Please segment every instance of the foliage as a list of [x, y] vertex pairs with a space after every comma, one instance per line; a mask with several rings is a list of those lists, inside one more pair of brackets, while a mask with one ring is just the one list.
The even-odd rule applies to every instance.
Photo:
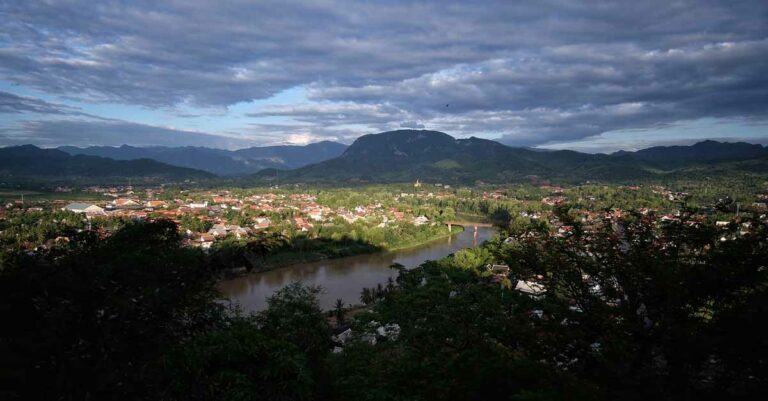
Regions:
[[266, 335], [256, 328], [253, 323], [246, 319], [239, 319], [230, 326], [201, 336], [179, 346], [164, 359], [163, 374], [166, 380], [163, 398], [174, 400], [250, 400], [254, 399], [275, 400], [302, 400], [311, 399], [313, 380], [304, 355], [296, 346], [279, 337]]
[[16, 248], [33, 248], [41, 244], [54, 240], [58, 237], [73, 235], [79, 230], [85, 228], [86, 224], [81, 215], [67, 211], [40, 212], [34, 211], [20, 211], [9, 214], [5, 219], [0, 219], [0, 247], [7, 251]]
[[722, 232], [683, 218], [680, 223], [657, 225], [653, 216], [632, 215], [600, 230], [578, 233], [569, 237], [533, 236], [509, 242], [496, 239], [485, 246], [497, 261], [509, 264], [512, 278], [539, 281], [548, 291], [537, 299], [492, 283], [470, 258], [483, 252], [463, 254], [400, 272], [397, 288], [375, 304], [375, 311], [357, 325], [363, 331], [367, 322], [397, 323], [402, 330], [397, 340], [371, 344], [359, 341], [331, 360], [336, 395], [341, 399], [675, 399], [744, 399], [760, 393], [767, 386], [764, 373], [768, 342], [748, 324], [768, 312], [768, 250], [766, 225], [756, 220], [743, 221], [752, 229], [743, 235], [739, 223]]
[[0, 375], [2, 379], [3, 399], [72, 399], [137, 398], [148, 390], [145, 382], [151, 381], [154, 364], [167, 348], [208, 329], [221, 320], [222, 310], [213, 300], [216, 296], [212, 271], [207, 268], [199, 251], [179, 247], [180, 239], [173, 222], [158, 222], [150, 224], [138, 223], [127, 226], [105, 241], [99, 241], [94, 235], [78, 238], [66, 249], [57, 249], [35, 256], [20, 254], [5, 261], [0, 281], [0, 319], [7, 322], [0, 331]]
[[201, 220], [189, 214], [186, 214], [181, 217], [180, 225], [183, 230], [189, 230], [193, 232], [207, 232], [213, 225], [212, 221], [206, 220]]
[[257, 316], [257, 320], [263, 331], [273, 336], [287, 339], [302, 351], [309, 355], [311, 360], [317, 360], [328, 352], [329, 346], [329, 334], [324, 315], [319, 308], [316, 296], [321, 289], [314, 287], [306, 287], [298, 283], [293, 283], [286, 286], [268, 298], [268, 308]]
[[[768, 228], [763, 217], [739, 215], [727, 226], [715, 226], [682, 207], [677, 218], [663, 222], [652, 212], [608, 215], [593, 224], [582, 224], [583, 209], [594, 210], [613, 202], [667, 202], [651, 191], [586, 186], [564, 190], [573, 202], [545, 208], [510, 196], [524, 198], [520, 188], [510, 186], [503, 201], [409, 200], [412, 210], [432, 210], [431, 219], [470, 209], [509, 217], [500, 236], [480, 246], [410, 269], [397, 265], [398, 278], [361, 292], [367, 311], [346, 316], [343, 302], [337, 302], [336, 321], [351, 325], [353, 334], [340, 353], [331, 353], [331, 330], [316, 298], [321, 289], [292, 283], [268, 299], [268, 309], [249, 317], [220, 306], [215, 289], [217, 273], [225, 263], [263, 266], [272, 256], [332, 249], [368, 243], [378, 228], [372, 221], [338, 227], [319, 227], [307, 233], [262, 233], [250, 242], [223, 240], [208, 254], [181, 246], [177, 227], [172, 222], [121, 222], [113, 235], [101, 241], [92, 231], [77, 232], [85, 222], [70, 214], [9, 214], [2, 230], [11, 251], [0, 254], [0, 320], [8, 322], [0, 330], [0, 399], [212, 399], [445, 400], [488, 399], [517, 400], [627, 400], [750, 399], [768, 388], [765, 372], [768, 341], [756, 326], [768, 313]], [[539, 219], [520, 215], [544, 210], [576, 228], [570, 235], [553, 235]], [[30, 241], [47, 240], [65, 232], [71, 241], [29, 253], [18, 247], [17, 233]], [[514, 289], [518, 281], [535, 282], [547, 290], [536, 297]], [[487, 264], [507, 264], [509, 275], [489, 272]], [[14, 228], [32, 221], [45, 220], [39, 231]], [[412, 229], [410, 240], [432, 233], [432, 228]], [[379, 328], [398, 327], [398, 336], [381, 335]]]

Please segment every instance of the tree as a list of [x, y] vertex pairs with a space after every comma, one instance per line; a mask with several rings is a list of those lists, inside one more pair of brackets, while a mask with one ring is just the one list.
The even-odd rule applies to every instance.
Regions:
[[458, 251], [454, 255], [454, 257], [451, 262], [455, 266], [461, 269], [478, 271], [486, 265], [492, 262], [492, 257], [487, 248], [469, 248]]
[[374, 296], [370, 288], [363, 288], [361, 292], [360, 300], [363, 304], [368, 305], [374, 302]]
[[256, 267], [259, 263], [263, 261], [266, 256], [284, 247], [288, 244], [288, 240], [280, 233], [275, 233], [259, 232], [255, 239], [249, 241], [245, 248], [243, 256], [248, 262], [246, 266], [249, 271]]
[[201, 220], [194, 216], [188, 214], [184, 214], [181, 219], [181, 226], [183, 229], [187, 229], [194, 232], [207, 232], [213, 225], [210, 221], [206, 220]]
[[293, 344], [280, 338], [265, 335], [248, 319], [236, 319], [229, 327], [195, 338], [190, 342], [176, 348], [163, 360], [163, 393], [160, 398], [172, 400], [245, 400], [251, 399], [270, 400], [305, 400], [312, 399], [314, 383], [306, 358]]
[[512, 219], [512, 215], [507, 209], [503, 208], [497, 208], [490, 214], [489, 219], [493, 222], [494, 226], [504, 229], [508, 227]]
[[334, 310], [334, 316], [336, 317], [337, 327], [338, 327], [342, 326], [345, 322], [345, 314], [346, 310], [342, 299], [337, 299], [335, 303]]
[[5, 399], [134, 399], [146, 395], [153, 380], [154, 366], [166, 350], [221, 323], [224, 309], [214, 301], [217, 297], [214, 272], [206, 267], [204, 255], [198, 250], [180, 248], [180, 238], [172, 222], [161, 221], [153, 223], [131, 223], [103, 242], [89, 233], [73, 240], [70, 248], [16, 258], [0, 273], [0, 319], [14, 324], [2, 325], [0, 331], [0, 378]]
[[451, 221], [456, 219], [456, 212], [454, 208], [451, 207], [447, 207], [441, 210], [441, 214], [440, 216], [443, 221]]
[[323, 313], [319, 306], [317, 296], [321, 290], [319, 287], [311, 287], [295, 282], [286, 286], [267, 299], [268, 308], [257, 315], [256, 319], [262, 330], [266, 335], [277, 338], [283, 338], [296, 346], [300, 351], [306, 355], [312, 368], [319, 368], [321, 361], [331, 348], [330, 335], [330, 329]]

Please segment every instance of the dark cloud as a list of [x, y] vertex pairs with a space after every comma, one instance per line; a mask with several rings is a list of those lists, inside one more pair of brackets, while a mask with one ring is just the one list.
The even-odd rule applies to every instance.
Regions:
[[110, 101], [152, 107], [169, 107], [181, 105], [222, 107], [254, 99], [265, 99], [291, 87], [305, 86], [313, 103], [266, 107], [251, 114], [255, 119], [275, 116], [292, 119], [296, 124], [252, 126], [264, 135], [299, 135], [303, 138], [337, 138], [404, 126], [421, 126], [460, 135], [493, 134], [512, 144], [531, 145], [584, 138], [612, 130], [649, 127], [705, 117], [767, 120], [768, 103], [768, 3], [762, 0], [732, 2], [704, 0], [621, 2], [552, 0], [537, 2], [492, 1], [453, 3], [438, 1], [345, 2], [222, 1], [90, 1], [42, 2], [11, 0], [0, 3], [0, 78], [51, 93], [90, 102]]
[[125, 144], [137, 146], [201, 146], [234, 149], [253, 146], [255, 142], [243, 138], [219, 136], [121, 121], [56, 120], [41, 120], [39, 121], [25, 121], [13, 126], [0, 128], [0, 143], [7, 145], [18, 145], [32, 143], [45, 147], [53, 147], [65, 145], [82, 146], [119, 146]]
[[22, 113], [50, 114], [57, 115], [78, 115], [83, 114], [77, 109], [69, 106], [47, 102], [39, 99], [29, 97], [19, 96], [8, 92], [0, 91], [0, 113], [7, 113], [11, 114]]

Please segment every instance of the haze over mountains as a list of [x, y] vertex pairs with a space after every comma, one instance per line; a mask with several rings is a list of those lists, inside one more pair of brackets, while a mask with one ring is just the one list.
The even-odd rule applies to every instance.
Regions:
[[346, 149], [346, 145], [340, 143], [328, 141], [323, 141], [302, 146], [294, 145], [258, 147], [253, 147], [231, 151], [229, 150], [190, 146], [180, 147], [137, 147], [125, 145], [118, 147], [98, 146], [83, 148], [64, 146], [57, 148], [74, 156], [79, 154], [105, 157], [117, 160], [151, 159], [172, 165], [203, 170], [218, 175], [226, 176], [251, 174], [267, 168], [292, 169], [319, 162], [339, 156]]
[[83, 177], [124, 177], [143, 176], [170, 179], [205, 179], [217, 176], [241, 176], [243, 180], [271, 184], [279, 175], [281, 182], [401, 182], [419, 179], [434, 182], [456, 183], [520, 181], [535, 176], [554, 181], [614, 181], [650, 179], [676, 174], [694, 174], [705, 168], [713, 174], [726, 171], [760, 172], [768, 170], [768, 151], [764, 146], [742, 142], [730, 143], [705, 141], [689, 146], [654, 147], [634, 152], [621, 151], [611, 154], [589, 154], [566, 150], [545, 152], [523, 148], [510, 147], [491, 140], [477, 138], [457, 139], [443, 132], [423, 130], [398, 130], [359, 137], [351, 146], [326, 141], [303, 146], [252, 147], [233, 151], [200, 147], [105, 147], [42, 149], [30, 145], [0, 148], [0, 176]]

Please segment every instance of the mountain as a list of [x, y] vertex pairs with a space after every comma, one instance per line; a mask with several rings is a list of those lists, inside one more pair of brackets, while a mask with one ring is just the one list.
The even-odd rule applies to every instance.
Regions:
[[328, 141], [324, 141], [303, 146], [280, 146], [254, 147], [232, 151], [226, 150], [201, 147], [136, 147], [125, 145], [118, 147], [97, 146], [84, 148], [65, 146], [57, 148], [72, 155], [88, 155], [104, 157], [119, 160], [150, 159], [176, 166], [191, 168], [207, 171], [219, 175], [240, 175], [251, 174], [266, 168], [293, 169], [339, 156], [347, 148], [344, 144]]
[[[522, 148], [513, 148], [494, 141], [478, 138], [456, 139], [442, 132], [422, 130], [398, 130], [360, 137], [351, 145], [339, 157], [278, 174], [272, 168], [254, 176], [259, 180], [270, 181], [279, 176], [282, 182], [316, 181], [383, 182], [401, 182], [419, 179], [431, 182], [459, 182], [470, 183], [475, 181], [496, 182], [518, 181], [535, 176], [547, 179], [573, 182], [590, 180], [603, 181], [621, 181], [653, 178], [670, 171], [718, 162], [746, 160], [765, 155], [765, 149], [761, 145], [719, 143], [708, 141], [681, 149], [653, 148], [647, 151], [615, 153], [611, 155], [581, 153], [567, 150], [543, 152]], [[751, 163], [749, 169], [761, 164]]]
[[670, 169], [678, 168], [695, 164], [708, 164], [729, 161], [737, 161], [768, 156], [768, 150], [761, 145], [742, 142], [719, 142], [711, 140], [706, 140], [690, 146], [660, 146], [648, 148], [634, 152], [615, 152], [613, 156], [627, 156], [657, 168]]
[[292, 169], [320, 162], [340, 156], [347, 148], [347, 146], [338, 142], [328, 141], [322, 141], [301, 146], [297, 145], [268, 146], [264, 147], [253, 147], [238, 150], [231, 152], [239, 156], [253, 159], [266, 160], [271, 160], [276, 163], [285, 168]]
[[65, 178], [80, 177], [95, 178], [118, 177], [133, 177], [167, 179], [190, 179], [213, 178], [212, 174], [203, 171], [169, 165], [148, 159], [124, 160], [119, 161], [96, 156], [80, 155], [72, 155], [56, 149], [42, 149], [32, 145], [0, 148], [0, 177], [14, 177]]

